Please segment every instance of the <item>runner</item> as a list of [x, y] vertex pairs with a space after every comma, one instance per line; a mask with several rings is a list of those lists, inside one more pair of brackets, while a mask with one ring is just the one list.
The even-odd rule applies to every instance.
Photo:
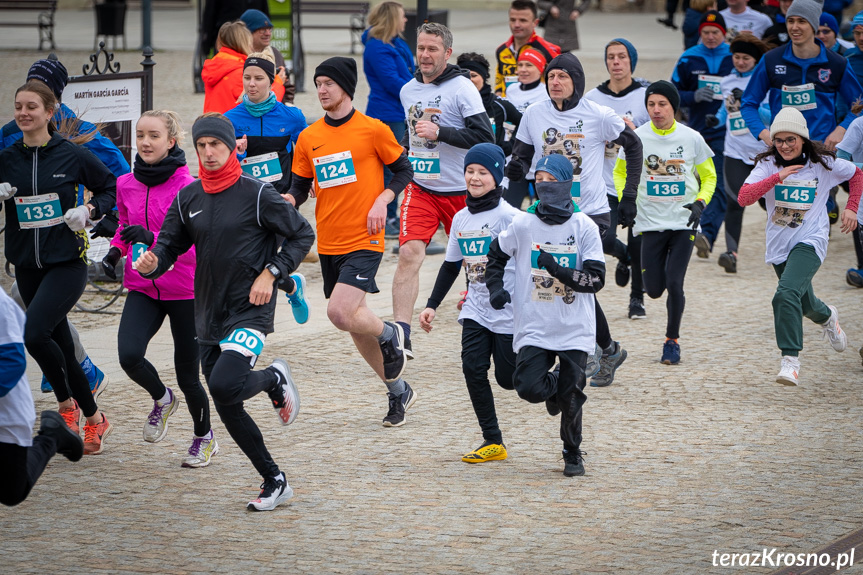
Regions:
[[[6, 217], [5, 251], [7, 260], [15, 266], [18, 289], [27, 309], [24, 339], [28, 351], [49, 381], [53, 382], [60, 413], [72, 431], [78, 434], [82, 411], [86, 418], [84, 445], [84, 454], [100, 454], [104, 447], [103, 440], [111, 432], [111, 424], [99, 410], [85, 374], [75, 356], [74, 346], [66, 317], [82, 294], [87, 282], [87, 235], [84, 228], [88, 220], [97, 219], [114, 207], [116, 179], [92, 153], [55, 132], [51, 122], [57, 103], [54, 93], [42, 82], [31, 80], [17, 90], [15, 98], [15, 120], [23, 134], [21, 139], [0, 152], [0, 199], [5, 201]], [[79, 205], [78, 184], [84, 184], [94, 195], [88, 204]]]
[[857, 210], [863, 186], [863, 172], [849, 161], [834, 158], [835, 154], [819, 142], [811, 140], [806, 119], [800, 111], [790, 107], [781, 110], [771, 123], [770, 134], [773, 146], [755, 158], [755, 166], [738, 194], [740, 205], [750, 205], [765, 195], [768, 215], [766, 226], [766, 262], [772, 265], [779, 280], [773, 300], [774, 324], [777, 344], [782, 353], [781, 368], [777, 378], [778, 384], [798, 385], [800, 368], [799, 353], [803, 348], [803, 333], [802, 318], [806, 317], [822, 327], [824, 336], [836, 352], [843, 352], [847, 345], [847, 337], [838, 322], [838, 313], [835, 307], [826, 305], [813, 294], [812, 279], [826, 256], [829, 232], [829, 222], [825, 206], [830, 188], [848, 180], [850, 187], [849, 201], [841, 215], [841, 231], [848, 234], [857, 227]]
[[[609, 79], [584, 95], [586, 99], [613, 109], [632, 130], [648, 122], [649, 116], [644, 106], [645, 86], [632, 78], [638, 59], [636, 48], [627, 39], [617, 38], [606, 44], [606, 67], [609, 74]], [[616, 284], [624, 288], [632, 277], [629, 308], [627, 314], [630, 319], [640, 319], [646, 316], [644, 305], [640, 258], [642, 237], [633, 235], [631, 225], [628, 229], [627, 245], [617, 239], [618, 213], [619, 202], [614, 184], [613, 171], [620, 145], [606, 141], [605, 158], [603, 170], [610, 212], [610, 221], [608, 231], [603, 239], [603, 249], [606, 254], [615, 256], [618, 260], [615, 275]]]
[[[329, 320], [340, 330], [349, 332], [358, 351], [388, 388], [389, 409], [382, 422], [387, 428], [405, 424], [405, 412], [416, 400], [416, 393], [401, 376], [405, 368], [404, 333], [400, 324], [380, 320], [366, 305], [366, 293], [379, 293], [375, 278], [383, 254], [387, 205], [410, 181], [412, 170], [403, 149], [386, 125], [353, 109], [353, 99], [357, 82], [357, 64], [352, 58], [334, 57], [324, 61], [316, 68], [314, 77], [319, 101], [327, 114], [300, 135], [294, 164], [295, 182], [284, 199], [299, 207], [307, 198], [314, 182], [315, 209], [320, 259]], [[383, 184], [383, 168], [386, 164], [394, 175], [386, 188]]]
[[452, 34], [447, 27], [437, 23], [425, 23], [418, 29], [417, 52], [419, 74], [403, 87], [400, 96], [410, 122], [403, 144], [409, 151], [408, 157], [414, 170], [413, 180], [406, 186], [402, 203], [399, 261], [393, 280], [393, 302], [394, 320], [403, 328], [405, 353], [409, 360], [413, 357], [410, 335], [411, 323], [419, 287], [419, 271], [425, 256], [425, 249], [441, 223], [448, 235], [453, 215], [465, 206], [463, 163], [467, 150], [475, 144], [495, 141], [490, 122], [477, 89], [469, 79], [469, 73], [446, 63], [452, 53]]
[[[857, 167], [863, 166], [863, 119], [858, 117], [849, 127], [842, 141], [837, 147], [837, 158], [854, 162]], [[855, 249], [857, 264], [857, 268], [849, 268], [846, 272], [846, 283], [852, 287], [863, 288], [863, 236], [861, 236], [861, 225], [853, 230], [853, 241]]]
[[[572, 165], [558, 154], [539, 159], [536, 169], [558, 181], [537, 181], [538, 202], [525, 213], [516, 214], [510, 224], [491, 244], [486, 271], [486, 285], [491, 306], [501, 311], [509, 301], [513, 303], [514, 325], [513, 347], [517, 355], [513, 384], [519, 396], [531, 403], [545, 402], [549, 415], [561, 414], [560, 435], [563, 442], [564, 476], [584, 476], [582, 442], [582, 406], [585, 401], [585, 367], [588, 354], [593, 352], [596, 340], [595, 293], [604, 286], [605, 262], [597, 225], [581, 212], [571, 195]], [[510, 258], [515, 258], [513, 271], [514, 287], [511, 293], [506, 287], [505, 270]], [[556, 357], [559, 364], [552, 372]]]
[[497, 48], [495, 55], [496, 59], [496, 74], [494, 91], [505, 98], [508, 86], [517, 82], [517, 66], [518, 58], [524, 49], [531, 48], [539, 51], [546, 63], [562, 53], [560, 47], [544, 39], [535, 33], [536, 28], [539, 22], [536, 3], [531, 0], [513, 0], [509, 9], [509, 25], [512, 36]]
[[[631, 225], [635, 215], [635, 197], [642, 160], [641, 143], [636, 135], [612, 109], [582, 98], [584, 91], [584, 74], [580, 61], [574, 55], [567, 53], [552, 60], [544, 73], [550, 100], [533, 105], [525, 113], [514, 145], [512, 159], [507, 169], [507, 175], [516, 182], [526, 177], [531, 180], [535, 172], [534, 166], [544, 157], [554, 154], [561, 155], [571, 163], [573, 180], [573, 196], [582, 213], [590, 217], [598, 225], [603, 238], [610, 226], [609, 205], [602, 171], [607, 141], [622, 146], [632, 167], [627, 175], [627, 185], [618, 211], [619, 221], [625, 227]], [[597, 300], [595, 307], [597, 344], [602, 350], [599, 373], [592, 377], [591, 386], [602, 387], [612, 384], [615, 371], [626, 358], [626, 352], [611, 336], [606, 318]]]
[[[490, 306], [485, 274], [490, 244], [519, 211], [502, 200], [505, 156], [502, 149], [495, 145], [483, 143], [470, 148], [465, 158], [465, 178], [468, 191], [466, 206], [454, 216], [445, 260], [440, 269], [426, 308], [420, 315], [420, 327], [430, 333], [436, 310], [464, 267], [469, 285], [468, 294], [457, 321], [462, 325], [462, 367], [469, 395], [483, 435], [483, 444], [463, 456], [462, 461], [472, 463], [507, 459], [507, 453], [498, 422], [488, 375], [493, 357], [496, 382], [504, 389], [512, 390], [515, 365], [512, 336], [513, 327], [512, 304], [497, 311]], [[506, 266], [505, 289], [510, 293], [514, 286], [514, 261]]]
[[[263, 478], [260, 495], [248, 503], [248, 509], [254, 511], [272, 510], [293, 495], [293, 491], [265, 446], [261, 432], [244, 407], [244, 402], [263, 392], [267, 392], [281, 424], [292, 424], [299, 411], [299, 396], [287, 363], [279, 358], [263, 370], [251, 371], [263, 349], [267, 334], [274, 330], [276, 284], [285, 277], [280, 287], [292, 292], [294, 282], [288, 276], [299, 264], [312, 245], [314, 236], [311, 227], [300, 214], [277, 194], [272, 186], [243, 173], [236, 156], [236, 142], [231, 122], [221, 114], [207, 113], [198, 118], [193, 125], [193, 136], [199, 160], [201, 179], [180, 190], [168, 210], [155, 245], [136, 259], [135, 268], [144, 279], [156, 280], [173, 266], [180, 256], [194, 246], [196, 250], [195, 289], [195, 323], [201, 354], [201, 366], [217, 411], [226, 429]], [[278, 251], [277, 238], [284, 238]]]
[[296, 86], [290, 81], [284, 57], [278, 49], [271, 45], [272, 33], [274, 27], [268, 16], [258, 9], [248, 9], [239, 17], [251, 33], [252, 47], [253, 53], [264, 53], [266, 58], [274, 62], [275, 68], [273, 83], [273, 93], [282, 92], [282, 97], [277, 96], [282, 103], [293, 104], [296, 91]]
[[143, 439], [151, 444], [161, 441], [168, 432], [168, 419], [178, 408], [180, 401], [174, 391], [162, 382], [155, 367], [145, 357], [147, 347], [162, 325], [166, 316], [170, 319], [174, 348], [174, 362], [177, 384], [184, 395], [194, 426], [194, 437], [182, 467], [204, 467], [219, 450], [210, 425], [209, 401], [199, 379], [199, 351], [194, 322], [194, 281], [195, 253], [193, 249], [179, 257], [173, 268], [157, 280], [145, 280], [131, 267], [136, 255], [154, 244], [167, 211], [180, 189], [196, 181], [189, 172], [183, 150], [179, 147], [182, 131], [179, 117], [171, 111], [149, 111], [142, 114], [136, 125], [137, 154], [134, 173], [121, 176], [117, 184], [117, 203], [121, 227], [112, 241], [112, 246], [102, 262], [103, 271], [116, 280], [115, 268], [122, 257], [126, 256], [123, 279], [128, 292], [117, 336], [120, 365], [129, 378], [148, 392], [153, 400], [153, 407], [143, 426]]
[[[642, 235], [641, 262], [644, 285], [648, 296], [654, 299], [661, 297], [667, 289], [668, 295], [666, 304], [668, 315], [661, 362], [668, 365], [679, 364], [681, 355], [678, 338], [685, 302], [683, 284], [700, 218], [714, 193], [717, 178], [715, 168], [711, 159], [713, 152], [698, 132], [674, 121], [682, 99], [674, 85], [666, 81], [657, 81], [646, 89], [645, 100], [651, 122], [640, 127], [635, 131], [643, 143], [646, 158], [638, 190], [638, 212], [633, 231]], [[624, 178], [628, 179], [630, 164], [620, 153], [614, 174], [618, 189], [623, 189]], [[696, 176], [700, 177], [700, 189]]]
[[771, 18], [765, 14], [757, 11], [748, 6], [750, 0], [727, 0], [727, 8], [720, 11], [727, 27], [727, 41], [730, 42], [742, 32], [749, 32], [759, 39], [763, 38], [765, 31], [773, 25]]

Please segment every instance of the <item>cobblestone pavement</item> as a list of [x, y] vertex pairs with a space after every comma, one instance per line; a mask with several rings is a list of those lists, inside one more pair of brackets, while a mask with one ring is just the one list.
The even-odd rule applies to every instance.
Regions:
[[[99, 402], [114, 425], [104, 454], [74, 464], [56, 457], [24, 504], [0, 510], [0, 573], [163, 573], [249, 572], [330, 573], [717, 573], [728, 570], [712, 565], [713, 551], [739, 553], [776, 547], [782, 552], [809, 553], [861, 527], [860, 480], [863, 401], [859, 347], [863, 342], [861, 292], [844, 284], [844, 271], [855, 260], [850, 238], [834, 230], [826, 263], [814, 279], [816, 294], [837, 308], [851, 344], [845, 353], [835, 354], [814, 324], [806, 323], [800, 387], [787, 388], [772, 381], [779, 367], [770, 303], [777, 280], [764, 261], [763, 211], [747, 209], [738, 274], [730, 276], [715, 264], [721, 241], [708, 261], [692, 257], [686, 284], [688, 303], [682, 326], [683, 361], [677, 367], [659, 364], [665, 321], [664, 298], [647, 302], [647, 319], [627, 320], [628, 290], [614, 286], [611, 261], [608, 286], [599, 294], [614, 335], [630, 353], [610, 388], [589, 390], [583, 423], [587, 476], [563, 478], [557, 422], [539, 405], [531, 405], [495, 386], [498, 415], [510, 455], [507, 461], [468, 466], [459, 457], [482, 442], [461, 375], [455, 292], [442, 304], [431, 335], [414, 328], [414, 359], [405, 374], [419, 395], [402, 428], [382, 428], [386, 388], [373, 377], [347, 336], [328, 324], [317, 264], [305, 264], [313, 315], [308, 325], [296, 326], [284, 297], [279, 302], [276, 333], [269, 338], [260, 364], [285, 356], [290, 363], [302, 397], [302, 411], [293, 426], [281, 428], [264, 396], [246, 402], [296, 493], [290, 504], [270, 513], [250, 514], [244, 503], [256, 495], [259, 478], [213, 414], [215, 431], [222, 449], [207, 469], [191, 470], [179, 466], [193, 432], [186, 411], [178, 410], [165, 441], [154, 445], [143, 443], [140, 429], [151, 405], [148, 396], [125, 376], [116, 360], [117, 315], [73, 314], [90, 354], [112, 381]], [[187, 52], [158, 54], [156, 106], [177, 108], [190, 126], [203, 98], [191, 95]], [[662, 35], [668, 57], [646, 48], [638, 72], [648, 77], [667, 77], [679, 48]], [[386, 254], [378, 276], [381, 293], [369, 297], [369, 305], [382, 316], [391, 316], [391, 282], [397, 256]], [[166, 326], [152, 342], [148, 356], [169, 385], [174, 382], [170, 334]], [[36, 53], [4, 52], [2, 100], [8, 102], [14, 85]], [[596, 14], [580, 26], [589, 46], [618, 34], [610, 15]], [[429, 294], [442, 256], [429, 257], [422, 271], [419, 306]], [[39, 370], [32, 361], [27, 369], [39, 410], [56, 408], [51, 396], [38, 393]], [[591, 86], [601, 79], [601, 49], [585, 56]], [[652, 17], [644, 15], [635, 34], [657, 33]], [[495, 29], [481, 31], [488, 42], [506, 35], [503, 18]], [[299, 101], [312, 118], [317, 110], [308, 94]], [[60, 57], [81, 60], [85, 52], [70, 52]], [[766, 573], [770, 568], [747, 568], [735, 572]], [[123, 53], [120, 57], [133, 63], [141, 56]]]

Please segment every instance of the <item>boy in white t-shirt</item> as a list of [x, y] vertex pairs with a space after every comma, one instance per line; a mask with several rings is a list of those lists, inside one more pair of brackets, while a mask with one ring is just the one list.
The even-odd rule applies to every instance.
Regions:
[[[586, 382], [584, 371], [588, 354], [594, 351], [596, 335], [594, 294], [603, 287], [605, 279], [605, 262], [598, 226], [578, 208], [571, 195], [572, 165], [563, 155], [554, 154], [540, 159], [536, 167], [538, 201], [525, 212], [515, 216], [510, 224], [491, 244], [486, 271], [486, 281], [491, 307], [504, 310], [506, 303], [513, 302], [514, 324], [513, 346], [517, 355], [513, 384], [519, 396], [532, 403], [545, 402], [550, 415], [561, 414], [560, 435], [564, 445], [564, 476], [584, 475], [581, 447], [582, 434], [582, 406], [586, 399], [583, 389]], [[511, 294], [505, 283], [505, 267], [512, 257], [514, 261], [514, 288]], [[560, 365], [552, 371], [556, 358]]]

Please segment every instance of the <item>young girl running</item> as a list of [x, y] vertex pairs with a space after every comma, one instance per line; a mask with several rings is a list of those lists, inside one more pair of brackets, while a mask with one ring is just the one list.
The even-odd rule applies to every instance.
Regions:
[[199, 350], [195, 332], [194, 294], [195, 254], [194, 247], [178, 258], [172, 269], [156, 280], [143, 279], [131, 265], [138, 255], [154, 244], [168, 209], [181, 189], [195, 181], [188, 169], [184, 152], [179, 146], [182, 133], [178, 116], [171, 111], [147, 111], [139, 119], [136, 129], [137, 154], [133, 173], [121, 176], [117, 184], [117, 202], [120, 227], [112, 241], [112, 246], [102, 263], [105, 273], [115, 278], [114, 269], [122, 256], [127, 255], [124, 271], [124, 285], [129, 291], [118, 331], [118, 348], [120, 365], [129, 377], [149, 393], [154, 402], [143, 428], [143, 440], [153, 443], [161, 441], [168, 432], [168, 418], [178, 409], [179, 399], [173, 390], [163, 384], [156, 369], [145, 357], [147, 346], [161, 327], [166, 316], [170, 319], [174, 348], [174, 364], [178, 386], [182, 390], [194, 424], [194, 438], [182, 466], [187, 467], [205, 467], [219, 450], [210, 425], [209, 401], [199, 379]]
[[[23, 134], [22, 138], [0, 152], [0, 201], [4, 201], [6, 212], [5, 252], [7, 260], [15, 265], [18, 288], [26, 307], [25, 346], [53, 386], [61, 415], [74, 433], [79, 433], [81, 413], [86, 417], [84, 447], [84, 454], [102, 453], [104, 438], [111, 432], [111, 424], [99, 410], [85, 374], [75, 356], [74, 345], [66, 316], [83, 292], [87, 281], [87, 235], [84, 229], [89, 219], [97, 219], [112, 209], [115, 202], [116, 178], [93, 153], [56, 133], [52, 120], [57, 101], [53, 92], [42, 82], [31, 80], [16, 91], [14, 119]], [[79, 205], [77, 187], [80, 182], [94, 194], [87, 204]]]
[[803, 347], [803, 316], [822, 326], [824, 335], [838, 353], [844, 350], [847, 344], [846, 335], [839, 325], [837, 308], [825, 304], [814, 295], [811, 281], [826, 256], [829, 233], [829, 218], [825, 208], [830, 188], [849, 180], [850, 193], [846, 208], [841, 215], [841, 231], [848, 234], [857, 227], [857, 210], [863, 186], [863, 172], [849, 161], [838, 159], [819, 142], [810, 140], [807, 122], [799, 110], [788, 107], [779, 111], [770, 127], [770, 137], [774, 145], [755, 158], [756, 164], [737, 196], [741, 205], [751, 205], [764, 195], [768, 214], [766, 226], [766, 262], [772, 264], [779, 281], [773, 301], [775, 336], [783, 357], [777, 382], [786, 385], [798, 385], [800, 365], [798, 356]]
[[[679, 332], [685, 303], [683, 284], [700, 218], [715, 189], [716, 173], [712, 160], [713, 153], [700, 134], [691, 128], [677, 123], [674, 117], [680, 104], [680, 96], [675, 86], [668, 81], [657, 81], [648, 87], [645, 94], [646, 105], [651, 121], [635, 130], [643, 144], [645, 158], [637, 198], [637, 214], [633, 231], [642, 235], [642, 266], [644, 287], [649, 297], [657, 299], [667, 290], [667, 325], [661, 360], [662, 364], [677, 364], [680, 360]], [[620, 153], [614, 172], [616, 188], [622, 191], [626, 172], [626, 162]], [[696, 171], [701, 181], [700, 189], [696, 178]]]
[[[495, 364], [495, 379], [502, 388], [512, 391], [516, 357], [513, 348], [513, 313], [511, 303], [500, 310], [491, 308], [485, 276], [490, 244], [520, 211], [502, 200], [501, 180], [504, 176], [505, 155], [502, 149], [495, 144], [483, 143], [472, 146], [464, 159], [467, 194], [466, 207], [454, 215], [446, 256], [425, 309], [420, 315], [420, 327], [430, 333], [437, 308], [458, 277], [461, 267], [465, 268], [469, 285], [468, 294], [459, 314], [459, 321], [462, 326], [462, 364], [469, 395], [483, 434], [483, 445], [461, 457], [463, 462], [472, 463], [507, 459], [507, 452], [497, 420], [492, 391], [488, 377], [492, 356]], [[512, 274], [514, 262], [510, 262], [505, 282], [507, 291], [512, 291], [514, 280]]]

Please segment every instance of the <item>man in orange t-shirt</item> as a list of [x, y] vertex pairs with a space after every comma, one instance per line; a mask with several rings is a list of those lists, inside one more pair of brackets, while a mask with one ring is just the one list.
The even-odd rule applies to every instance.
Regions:
[[[329, 300], [326, 314], [337, 328], [350, 333], [359, 352], [388, 387], [389, 409], [382, 425], [389, 427], [401, 426], [405, 421], [404, 413], [416, 399], [415, 391], [401, 378], [405, 365], [403, 328], [396, 323], [382, 321], [366, 305], [366, 293], [378, 293], [375, 277], [384, 251], [384, 234], [387, 205], [412, 179], [413, 171], [404, 150], [386, 125], [355, 110], [352, 101], [357, 81], [357, 69], [354, 59], [333, 56], [317, 67], [314, 78], [319, 101], [327, 114], [301, 133], [295, 146], [292, 171], [295, 177], [285, 199], [297, 207], [304, 202], [312, 190], [317, 199], [315, 210], [320, 260], [324, 284], [324, 294]], [[382, 176], [384, 164], [393, 172], [393, 178], [385, 189]]]

